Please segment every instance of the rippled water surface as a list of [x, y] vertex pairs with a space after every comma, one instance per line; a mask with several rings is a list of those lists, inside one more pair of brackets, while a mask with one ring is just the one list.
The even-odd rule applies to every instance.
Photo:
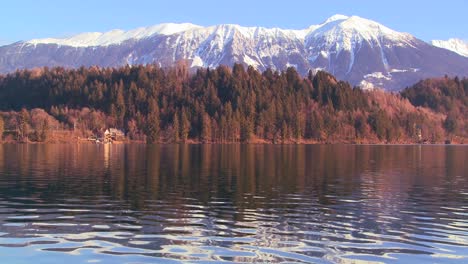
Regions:
[[0, 263], [116, 263], [229, 262], [360, 263], [374, 262], [395, 263], [468, 263], [468, 146], [351, 146], [175, 145], [154, 146], [138, 145], [0, 145]]

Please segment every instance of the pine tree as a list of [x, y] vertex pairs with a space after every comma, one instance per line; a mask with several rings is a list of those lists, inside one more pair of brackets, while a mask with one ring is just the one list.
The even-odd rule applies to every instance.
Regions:
[[24, 107], [21, 111], [20, 115], [19, 130], [19, 137], [21, 141], [28, 141], [29, 131], [29, 114], [28, 112]]
[[0, 142], [4, 141], [3, 140], [4, 128], [4, 120], [2, 116], [0, 114]]
[[300, 139], [303, 137], [305, 128], [305, 121], [304, 114], [299, 112], [294, 116], [294, 138], [296, 139]]
[[115, 105], [116, 116], [117, 122], [117, 126], [121, 128], [123, 127], [125, 114], [126, 111], [123, 88], [123, 83], [122, 80], [117, 88], [117, 92], [115, 100], [116, 104]]
[[366, 128], [366, 120], [363, 114], [358, 114], [355, 118], [354, 123], [355, 133], [355, 137], [358, 138], [362, 138], [365, 136]]
[[251, 119], [243, 117], [241, 120], [240, 135], [242, 143], [243, 142], [250, 142], [253, 136], [253, 123]]
[[190, 130], [190, 122], [188, 119], [185, 109], [182, 109], [181, 114], [181, 123], [180, 130], [181, 140], [184, 142], [186, 142], [188, 138]]
[[289, 128], [285, 120], [284, 122], [283, 120], [282, 125], [281, 132], [282, 140], [285, 141], [288, 139], [289, 139]]
[[159, 141], [160, 125], [159, 108], [157, 104], [155, 99], [150, 99], [149, 102], [148, 109], [148, 113], [147, 117], [146, 126], [147, 142], [150, 143], [156, 143]]
[[379, 139], [390, 139], [392, 135], [390, 134], [391, 122], [391, 121], [387, 114], [382, 110], [378, 110], [373, 112], [369, 115], [368, 122], [371, 127], [375, 132]]
[[202, 142], [206, 143], [207, 142], [211, 142], [212, 138], [212, 130], [211, 121], [209, 116], [205, 111], [202, 115], [202, 131], [201, 138]]
[[49, 133], [50, 129], [49, 122], [47, 118], [45, 118], [42, 122], [40, 129], [39, 137], [39, 141], [43, 142], [47, 141], [48, 137], [49, 137]]
[[443, 123], [443, 125], [445, 129], [449, 134], [455, 134], [458, 128], [458, 124], [456, 115], [452, 113], [449, 113]]
[[177, 113], [174, 113], [173, 118], [173, 141], [177, 143], [180, 139], [180, 132], [179, 119]]

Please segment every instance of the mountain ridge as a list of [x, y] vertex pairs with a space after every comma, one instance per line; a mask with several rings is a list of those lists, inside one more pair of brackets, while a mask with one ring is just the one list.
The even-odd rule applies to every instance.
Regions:
[[26, 45], [49, 44], [55, 44], [60, 46], [83, 47], [92, 47], [101, 46], [118, 45], [127, 40], [135, 40], [152, 37], [156, 35], [171, 35], [179, 33], [183, 34], [188, 31], [195, 30], [215, 30], [221, 27], [226, 27], [238, 30], [246, 37], [255, 37], [256, 31], [270, 32], [268, 33], [279, 32], [288, 35], [293, 35], [299, 39], [305, 39], [310, 34], [315, 33], [316, 30], [326, 25], [340, 21], [359, 20], [374, 24], [394, 34], [399, 32], [394, 31], [376, 22], [356, 16], [349, 16], [337, 14], [327, 19], [322, 23], [310, 26], [304, 29], [288, 29], [275, 27], [243, 26], [236, 24], [222, 24], [207, 26], [205, 27], [189, 23], [166, 23], [158, 24], [146, 27], [141, 27], [130, 30], [113, 29], [105, 32], [86, 32], [77, 34], [70, 37], [62, 38], [40, 38], [23, 41]]
[[464, 41], [460, 39], [455, 38], [451, 38], [447, 40], [433, 40], [432, 39], [431, 44], [438, 47], [447, 49], [466, 57], [468, 57], [468, 41]]
[[173, 65], [180, 60], [188, 61], [190, 68], [205, 67], [215, 67], [222, 64], [231, 66], [235, 63], [250, 65], [259, 70], [270, 68], [274, 70], [284, 70], [288, 67], [294, 67], [304, 76], [309, 71], [325, 70], [350, 83], [365, 88], [379, 87], [388, 90], [398, 90], [414, 83], [423, 78], [445, 75], [462, 75], [468, 73], [468, 59], [447, 50], [443, 50], [416, 38], [408, 33], [397, 32], [377, 22], [356, 16], [334, 15], [322, 23], [300, 30], [257, 27], [244, 27], [233, 24], [225, 24], [203, 27], [192, 24], [163, 24], [126, 31], [113, 30], [105, 33], [84, 33], [64, 39], [36, 39], [0, 47], [0, 73], [12, 72], [18, 69], [46, 66], [60, 66], [74, 68], [82, 66], [98, 66], [111, 67], [140, 64], [157, 64], [164, 67]]

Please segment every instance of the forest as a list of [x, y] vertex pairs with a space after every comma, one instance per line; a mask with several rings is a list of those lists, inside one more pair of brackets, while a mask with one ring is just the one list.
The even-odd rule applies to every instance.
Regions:
[[0, 133], [4, 142], [49, 142], [74, 141], [78, 138], [87, 138], [101, 133], [108, 128], [116, 128], [125, 132], [126, 140], [153, 143], [232, 143], [236, 142], [261, 143], [439, 143], [447, 142], [466, 143], [468, 118], [468, 79], [446, 77], [424, 80], [398, 93], [393, 93], [377, 90], [366, 91], [339, 80], [330, 74], [322, 71], [302, 76], [292, 67], [282, 71], [267, 70], [263, 72], [236, 63], [233, 67], [201, 68], [192, 73], [185, 64], [181, 63], [171, 68], [162, 68], [155, 65], [128, 66], [117, 68], [82, 67], [78, 69], [52, 68], [41, 68], [30, 70], [20, 70], [0, 77]]

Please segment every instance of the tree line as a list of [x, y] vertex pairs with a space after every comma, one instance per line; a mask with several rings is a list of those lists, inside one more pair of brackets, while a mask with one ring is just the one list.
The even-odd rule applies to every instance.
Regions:
[[[433, 106], [433, 101], [420, 84], [406, 89], [401, 95], [379, 91], [364, 91], [321, 71], [303, 77], [292, 67], [282, 71], [267, 70], [261, 73], [252, 67], [245, 68], [238, 63], [232, 67], [203, 68], [191, 73], [186, 65], [180, 64], [170, 68], [162, 68], [155, 65], [128, 66], [119, 68], [82, 67], [78, 69], [46, 68], [18, 71], [0, 77], [0, 108], [3, 112], [0, 129], [16, 130], [18, 137], [34, 132], [37, 141], [45, 141], [51, 129], [65, 129], [77, 131], [83, 135], [91, 135], [110, 127], [116, 127], [125, 131], [129, 139], [156, 142], [274, 142], [414, 142], [422, 137], [434, 142], [439, 142], [451, 135], [466, 137], [466, 98], [467, 80], [453, 79], [458, 88], [443, 94], [448, 98], [463, 98], [454, 104], [444, 99], [436, 100], [436, 105], [455, 106], [459, 114], [451, 114], [455, 128], [447, 125], [448, 112]], [[33, 117], [42, 121], [32, 122]], [[434, 88], [433, 93], [440, 91]]]
[[410, 101], [413, 105], [425, 107], [432, 109], [433, 111], [442, 113], [446, 115], [443, 125], [448, 133], [455, 134], [465, 135], [468, 127], [468, 79], [464, 78], [461, 80], [457, 77], [453, 78], [449, 78], [446, 76], [443, 78], [436, 78], [423, 80], [410, 87], [409, 87], [402, 91], [402, 96]]

